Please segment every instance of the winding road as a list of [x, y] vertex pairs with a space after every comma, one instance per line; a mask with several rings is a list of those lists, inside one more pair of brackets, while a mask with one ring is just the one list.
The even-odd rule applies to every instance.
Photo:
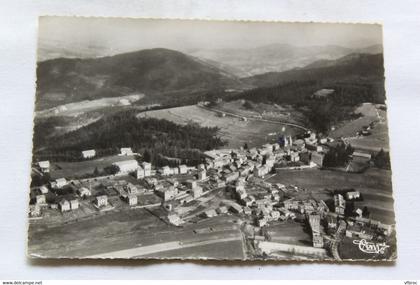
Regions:
[[280, 121], [265, 119], [263, 119], [252, 117], [241, 115], [213, 108], [209, 108], [201, 105], [197, 105], [198, 107], [211, 111], [221, 114], [225, 114], [230, 116], [239, 118], [240, 119], [245, 118], [249, 120], [259, 121], [272, 123], [281, 125], [285, 125], [297, 128], [306, 131], [307, 131], [311, 130], [301, 125], [293, 123]]

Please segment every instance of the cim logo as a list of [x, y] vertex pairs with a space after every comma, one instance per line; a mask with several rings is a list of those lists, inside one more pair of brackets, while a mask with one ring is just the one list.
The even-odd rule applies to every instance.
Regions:
[[369, 242], [364, 239], [360, 239], [362, 240], [353, 240], [353, 244], [357, 244], [360, 250], [363, 252], [371, 254], [384, 254], [386, 249], [390, 247], [384, 243], [377, 243]]

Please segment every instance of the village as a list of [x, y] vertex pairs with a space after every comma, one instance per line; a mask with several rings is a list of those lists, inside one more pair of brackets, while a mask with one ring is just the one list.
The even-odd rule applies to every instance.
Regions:
[[[371, 219], [366, 214], [367, 209], [353, 209], [345, 205], [361, 198], [362, 194], [356, 189], [336, 189], [329, 202], [304, 194], [308, 191], [295, 186], [268, 182], [267, 178], [280, 174], [286, 169], [322, 169], [325, 154], [334, 143], [334, 139], [327, 137], [320, 137], [308, 130], [302, 137], [280, 136], [276, 143], [268, 143], [258, 148], [222, 149], [206, 151], [203, 163], [196, 166], [179, 165], [175, 167], [156, 167], [145, 161], [129, 147], [121, 148], [118, 161], [111, 163], [112, 174], [76, 179], [61, 177], [49, 180], [46, 184], [31, 188], [30, 214], [30, 222], [34, 224], [49, 224], [72, 223], [85, 219], [92, 219], [109, 211], [129, 211], [133, 209], [161, 209], [159, 218], [172, 226], [181, 227], [207, 219], [213, 219], [219, 216], [234, 216], [239, 218], [248, 254], [254, 257], [276, 258], [287, 253], [297, 255], [307, 259], [322, 258], [340, 259], [339, 246], [343, 238], [359, 239], [369, 242], [385, 242], [394, 232], [393, 226]], [[310, 245], [276, 242], [276, 236], [283, 233], [270, 234], [268, 226], [280, 223], [291, 223], [305, 230], [311, 241]], [[368, 167], [371, 156], [367, 153], [354, 151], [345, 170], [350, 172], [354, 164]], [[51, 163], [47, 161], [39, 161], [33, 166], [35, 175], [48, 176], [51, 171]], [[81, 152], [83, 159], [88, 160], [97, 156], [94, 149]]]

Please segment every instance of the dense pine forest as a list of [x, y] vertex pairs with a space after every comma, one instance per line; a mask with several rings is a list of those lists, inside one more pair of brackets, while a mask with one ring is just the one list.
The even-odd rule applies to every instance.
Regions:
[[[350, 108], [365, 102], [380, 103], [384, 103], [381, 88], [377, 88], [376, 83], [350, 82], [345, 82], [325, 83], [325, 81], [310, 80], [301, 82], [295, 81], [289, 82], [271, 87], [259, 88], [251, 90], [235, 96], [231, 99], [244, 99], [255, 102], [270, 102], [278, 104], [288, 104], [300, 109], [306, 116], [308, 126], [318, 131], [323, 133], [327, 132], [329, 127], [337, 122], [347, 119]], [[325, 99], [316, 99], [312, 96], [316, 91], [322, 89], [332, 89], [335, 91]]]
[[[95, 149], [98, 156], [114, 154], [118, 153], [120, 147], [132, 147], [133, 151], [143, 154], [145, 160], [149, 161], [156, 165], [168, 165], [184, 163], [192, 165], [200, 163], [203, 159], [202, 151], [213, 149], [224, 145], [223, 141], [216, 135], [218, 128], [201, 127], [196, 124], [190, 124], [183, 126], [168, 121], [151, 118], [136, 118], [136, 111], [125, 111], [111, 115], [87, 126], [61, 136], [48, 139], [36, 136], [34, 140], [35, 158], [65, 161], [80, 160], [81, 150]], [[41, 129], [41, 125], [35, 134], [46, 134]], [[48, 128], [49, 122], [42, 126]]]
[[[307, 125], [319, 132], [325, 133], [331, 125], [346, 119], [351, 108], [365, 102], [384, 104], [385, 100], [383, 59], [382, 54], [371, 55], [359, 54], [354, 54], [342, 58], [338, 60], [315, 63], [302, 69], [297, 69], [284, 72], [262, 74], [246, 79], [250, 83], [260, 87], [255, 88], [233, 96], [231, 100], [244, 99], [256, 102], [272, 102], [280, 105], [285, 104], [292, 105], [304, 112], [307, 118]], [[313, 94], [319, 89], [331, 89], [335, 91], [323, 100], [313, 99]]]

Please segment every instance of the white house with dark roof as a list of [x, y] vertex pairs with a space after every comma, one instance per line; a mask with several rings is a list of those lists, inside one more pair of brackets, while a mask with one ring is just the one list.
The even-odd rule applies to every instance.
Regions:
[[186, 174], [188, 170], [188, 168], [184, 163], [183, 165], [179, 165], [178, 167], [179, 171], [179, 174]]
[[82, 196], [82, 198], [91, 196], [91, 192], [88, 188], [84, 187], [82, 187], [78, 189], [77, 192], [78, 193], [81, 198]]
[[196, 187], [191, 190], [193, 198], [195, 199], [203, 195], [203, 188], [199, 186]]
[[355, 151], [352, 155], [353, 159], [371, 160], [369, 159], [371, 159], [371, 154], [367, 153], [360, 152]]
[[347, 199], [349, 200], [358, 199], [361, 197], [360, 192], [358, 191], [351, 191], [349, 192], [348, 192], [345, 194]]
[[95, 200], [95, 203], [98, 208], [100, 207], [104, 207], [108, 205], [108, 196], [106, 195], [100, 195], [102, 196], [97, 196]]
[[198, 173], [198, 180], [205, 180], [207, 178], [207, 174], [205, 170], [200, 170]]
[[67, 180], [64, 178], [59, 178], [54, 181], [53, 180], [52, 186], [56, 188], [62, 188], [68, 184]]
[[41, 172], [46, 173], [48, 173], [50, 170], [50, 163], [47, 159], [47, 161], [42, 161], [38, 162], [38, 167], [40, 168]]
[[96, 156], [96, 151], [93, 149], [89, 149], [91, 150], [86, 150], [82, 151], [82, 157], [85, 159], [92, 158]]
[[71, 210], [71, 206], [69, 202], [70, 201], [68, 201], [64, 199], [59, 202], [59, 207], [62, 213], [63, 212], [69, 211]]
[[145, 172], [144, 170], [140, 165], [137, 169], [136, 174], [135, 172], [135, 176], [137, 179], [141, 179], [145, 177]]
[[42, 194], [47, 194], [49, 191], [48, 187], [44, 185], [39, 188], [39, 189]]
[[144, 170], [144, 176], [146, 177], [151, 176], [151, 171], [152, 167], [151, 163], [147, 162], [142, 162], [142, 164], [141, 165]]
[[137, 195], [131, 194], [127, 196], [127, 203], [131, 206], [137, 205], [138, 201]]
[[36, 204], [46, 204], [46, 199], [45, 195], [37, 195], [36, 198]]
[[167, 176], [171, 175], [171, 170], [169, 166], [163, 166], [160, 171], [161, 175], [166, 176]]
[[79, 208], [79, 200], [75, 199], [73, 199], [69, 201], [71, 210], [74, 210]]
[[131, 148], [129, 147], [123, 147], [121, 148], [120, 149], [120, 155], [123, 156], [128, 156], [133, 155], [133, 152]]

